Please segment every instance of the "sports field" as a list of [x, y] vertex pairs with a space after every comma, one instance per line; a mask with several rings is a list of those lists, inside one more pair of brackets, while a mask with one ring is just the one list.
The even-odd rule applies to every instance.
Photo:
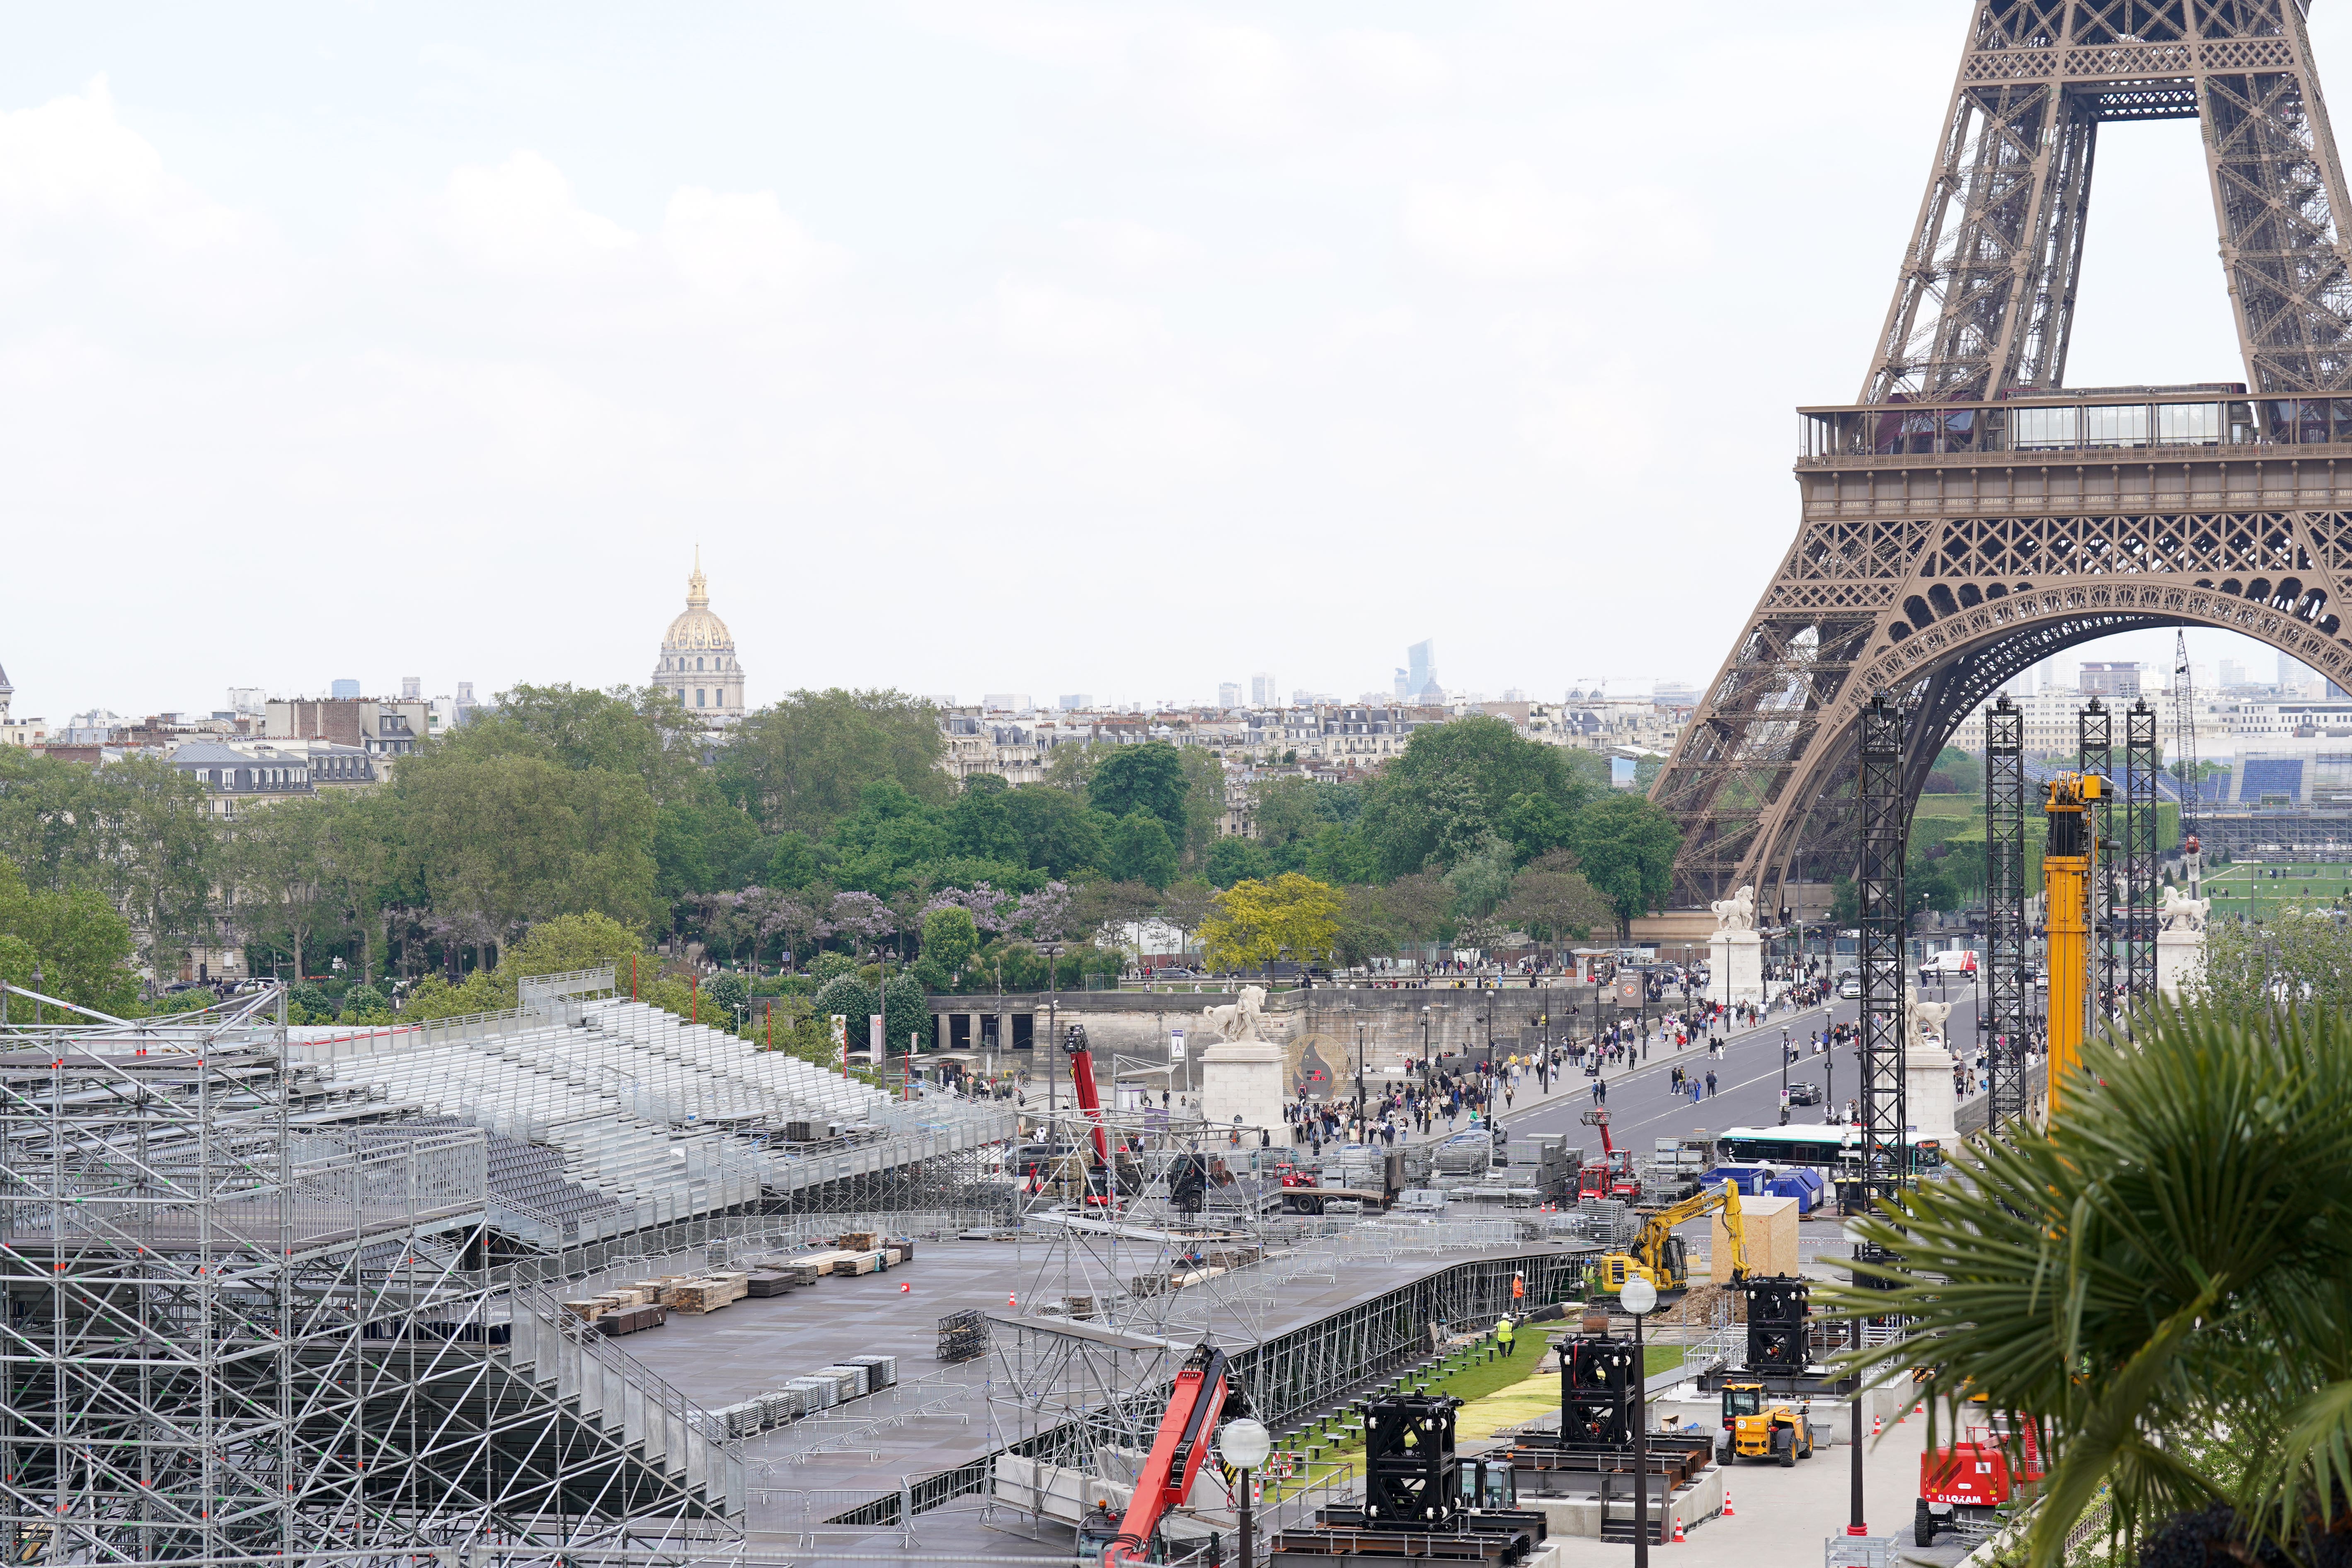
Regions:
[[2352, 866], [2340, 862], [2282, 864], [2240, 863], [2204, 871], [2202, 890], [2213, 899], [2213, 914], [2267, 920], [2287, 906], [2314, 909], [2352, 905]]

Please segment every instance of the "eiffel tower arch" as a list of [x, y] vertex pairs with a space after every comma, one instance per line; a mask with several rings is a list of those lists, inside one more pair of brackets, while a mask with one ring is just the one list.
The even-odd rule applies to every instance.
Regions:
[[[1966, 716], [2006, 680], [2063, 647], [2126, 630], [2195, 624], [2243, 633], [2352, 687], [2352, 645], [2340, 621], [2352, 591], [2352, 261], [2341, 228], [2352, 207], [2313, 61], [2301, 0], [1978, 0], [1924, 199], [1858, 402], [1801, 410], [1800, 529], [1652, 792], [1684, 829], [1674, 902], [1689, 908], [1748, 882], [1769, 909], [1786, 880], [1825, 880], [1853, 868], [1859, 717], [1875, 691], [1887, 691], [1911, 710], [1901, 775], [1907, 800]], [[2199, 120], [2226, 283], [2243, 357], [2245, 382], [2069, 390], [2063, 373], [2101, 127], [2172, 117]]]

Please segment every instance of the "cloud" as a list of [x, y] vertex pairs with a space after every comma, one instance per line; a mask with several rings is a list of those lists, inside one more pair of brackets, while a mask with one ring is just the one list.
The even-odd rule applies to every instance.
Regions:
[[1066, 220], [1059, 226], [1085, 258], [1127, 276], [1139, 276], [1161, 272], [1171, 267], [1194, 262], [1200, 256], [1202, 248], [1191, 238], [1130, 220], [1072, 219]]
[[1053, 285], [1008, 280], [999, 285], [996, 310], [999, 336], [1005, 345], [1021, 353], [1052, 358], [1082, 359], [1126, 355], [1160, 342], [1166, 337], [1156, 312], [1123, 300], [1084, 295]]
[[163, 158], [152, 143], [119, 121], [106, 77], [99, 76], [80, 96], [59, 97], [36, 108], [0, 114], [0, 221], [100, 221], [137, 230], [144, 238], [182, 250], [235, 241], [244, 228], [236, 214], [166, 172]]
[[819, 241], [782, 213], [773, 191], [738, 195], [693, 186], [680, 188], [671, 198], [661, 230], [661, 242], [679, 274], [696, 288], [715, 295], [733, 297], [761, 291], [795, 292], [838, 277], [848, 268], [849, 254], [844, 247]]
[[614, 221], [583, 209], [573, 199], [569, 182], [551, 161], [525, 149], [495, 167], [462, 166], [450, 176], [443, 201], [441, 225], [444, 237], [461, 254], [486, 270], [509, 275], [571, 274], [595, 268], [635, 249], [639, 237]]
[[1443, 54], [1412, 34], [1386, 31], [1347, 31], [1326, 39], [1318, 51], [1331, 78], [1363, 97], [1391, 108], [1422, 108], [1443, 100], [1452, 89], [1454, 73]]
[[1415, 183], [1406, 191], [1402, 227], [1409, 244], [1436, 265], [1467, 278], [1482, 280], [1528, 280], [1561, 277], [1589, 252], [1590, 217], [1549, 186], [1534, 168], [1511, 163], [1482, 181], [1468, 183]]

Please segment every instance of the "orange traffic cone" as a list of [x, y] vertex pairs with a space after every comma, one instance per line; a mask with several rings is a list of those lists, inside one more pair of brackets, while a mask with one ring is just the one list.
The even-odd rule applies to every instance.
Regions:
[[911, 1284], [907, 1282], [902, 1282], [899, 1288], [902, 1294], [911, 1294]]
[[1678, 1516], [1675, 1521], [1674, 1531], [1672, 1539], [1675, 1543], [1685, 1543], [1686, 1540], [1685, 1529], [1682, 1520]]
[[1872, 1435], [1874, 1438], [1883, 1436], [1883, 1416], [1874, 1414], [1873, 1419], [1873, 1426]]
[[1008, 1291], [1008, 1310], [1017, 1310], [1017, 1302], [1014, 1293]]
[[1736, 1510], [1733, 1505], [1732, 1500], [1727, 1484], [1724, 1495], [1721, 1516], [1726, 1518], [1736, 1517]]

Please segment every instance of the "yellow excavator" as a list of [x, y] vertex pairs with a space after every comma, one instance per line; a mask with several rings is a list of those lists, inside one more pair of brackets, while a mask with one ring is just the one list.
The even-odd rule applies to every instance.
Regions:
[[1673, 1233], [1682, 1224], [1720, 1209], [1730, 1245], [1733, 1280], [1744, 1279], [1748, 1272], [1744, 1243], [1744, 1225], [1738, 1187], [1727, 1180], [1718, 1188], [1703, 1191], [1670, 1206], [1645, 1214], [1643, 1227], [1630, 1253], [1609, 1253], [1601, 1259], [1604, 1291], [1620, 1292], [1629, 1276], [1645, 1279], [1661, 1293], [1685, 1289], [1689, 1280], [1685, 1240]]

